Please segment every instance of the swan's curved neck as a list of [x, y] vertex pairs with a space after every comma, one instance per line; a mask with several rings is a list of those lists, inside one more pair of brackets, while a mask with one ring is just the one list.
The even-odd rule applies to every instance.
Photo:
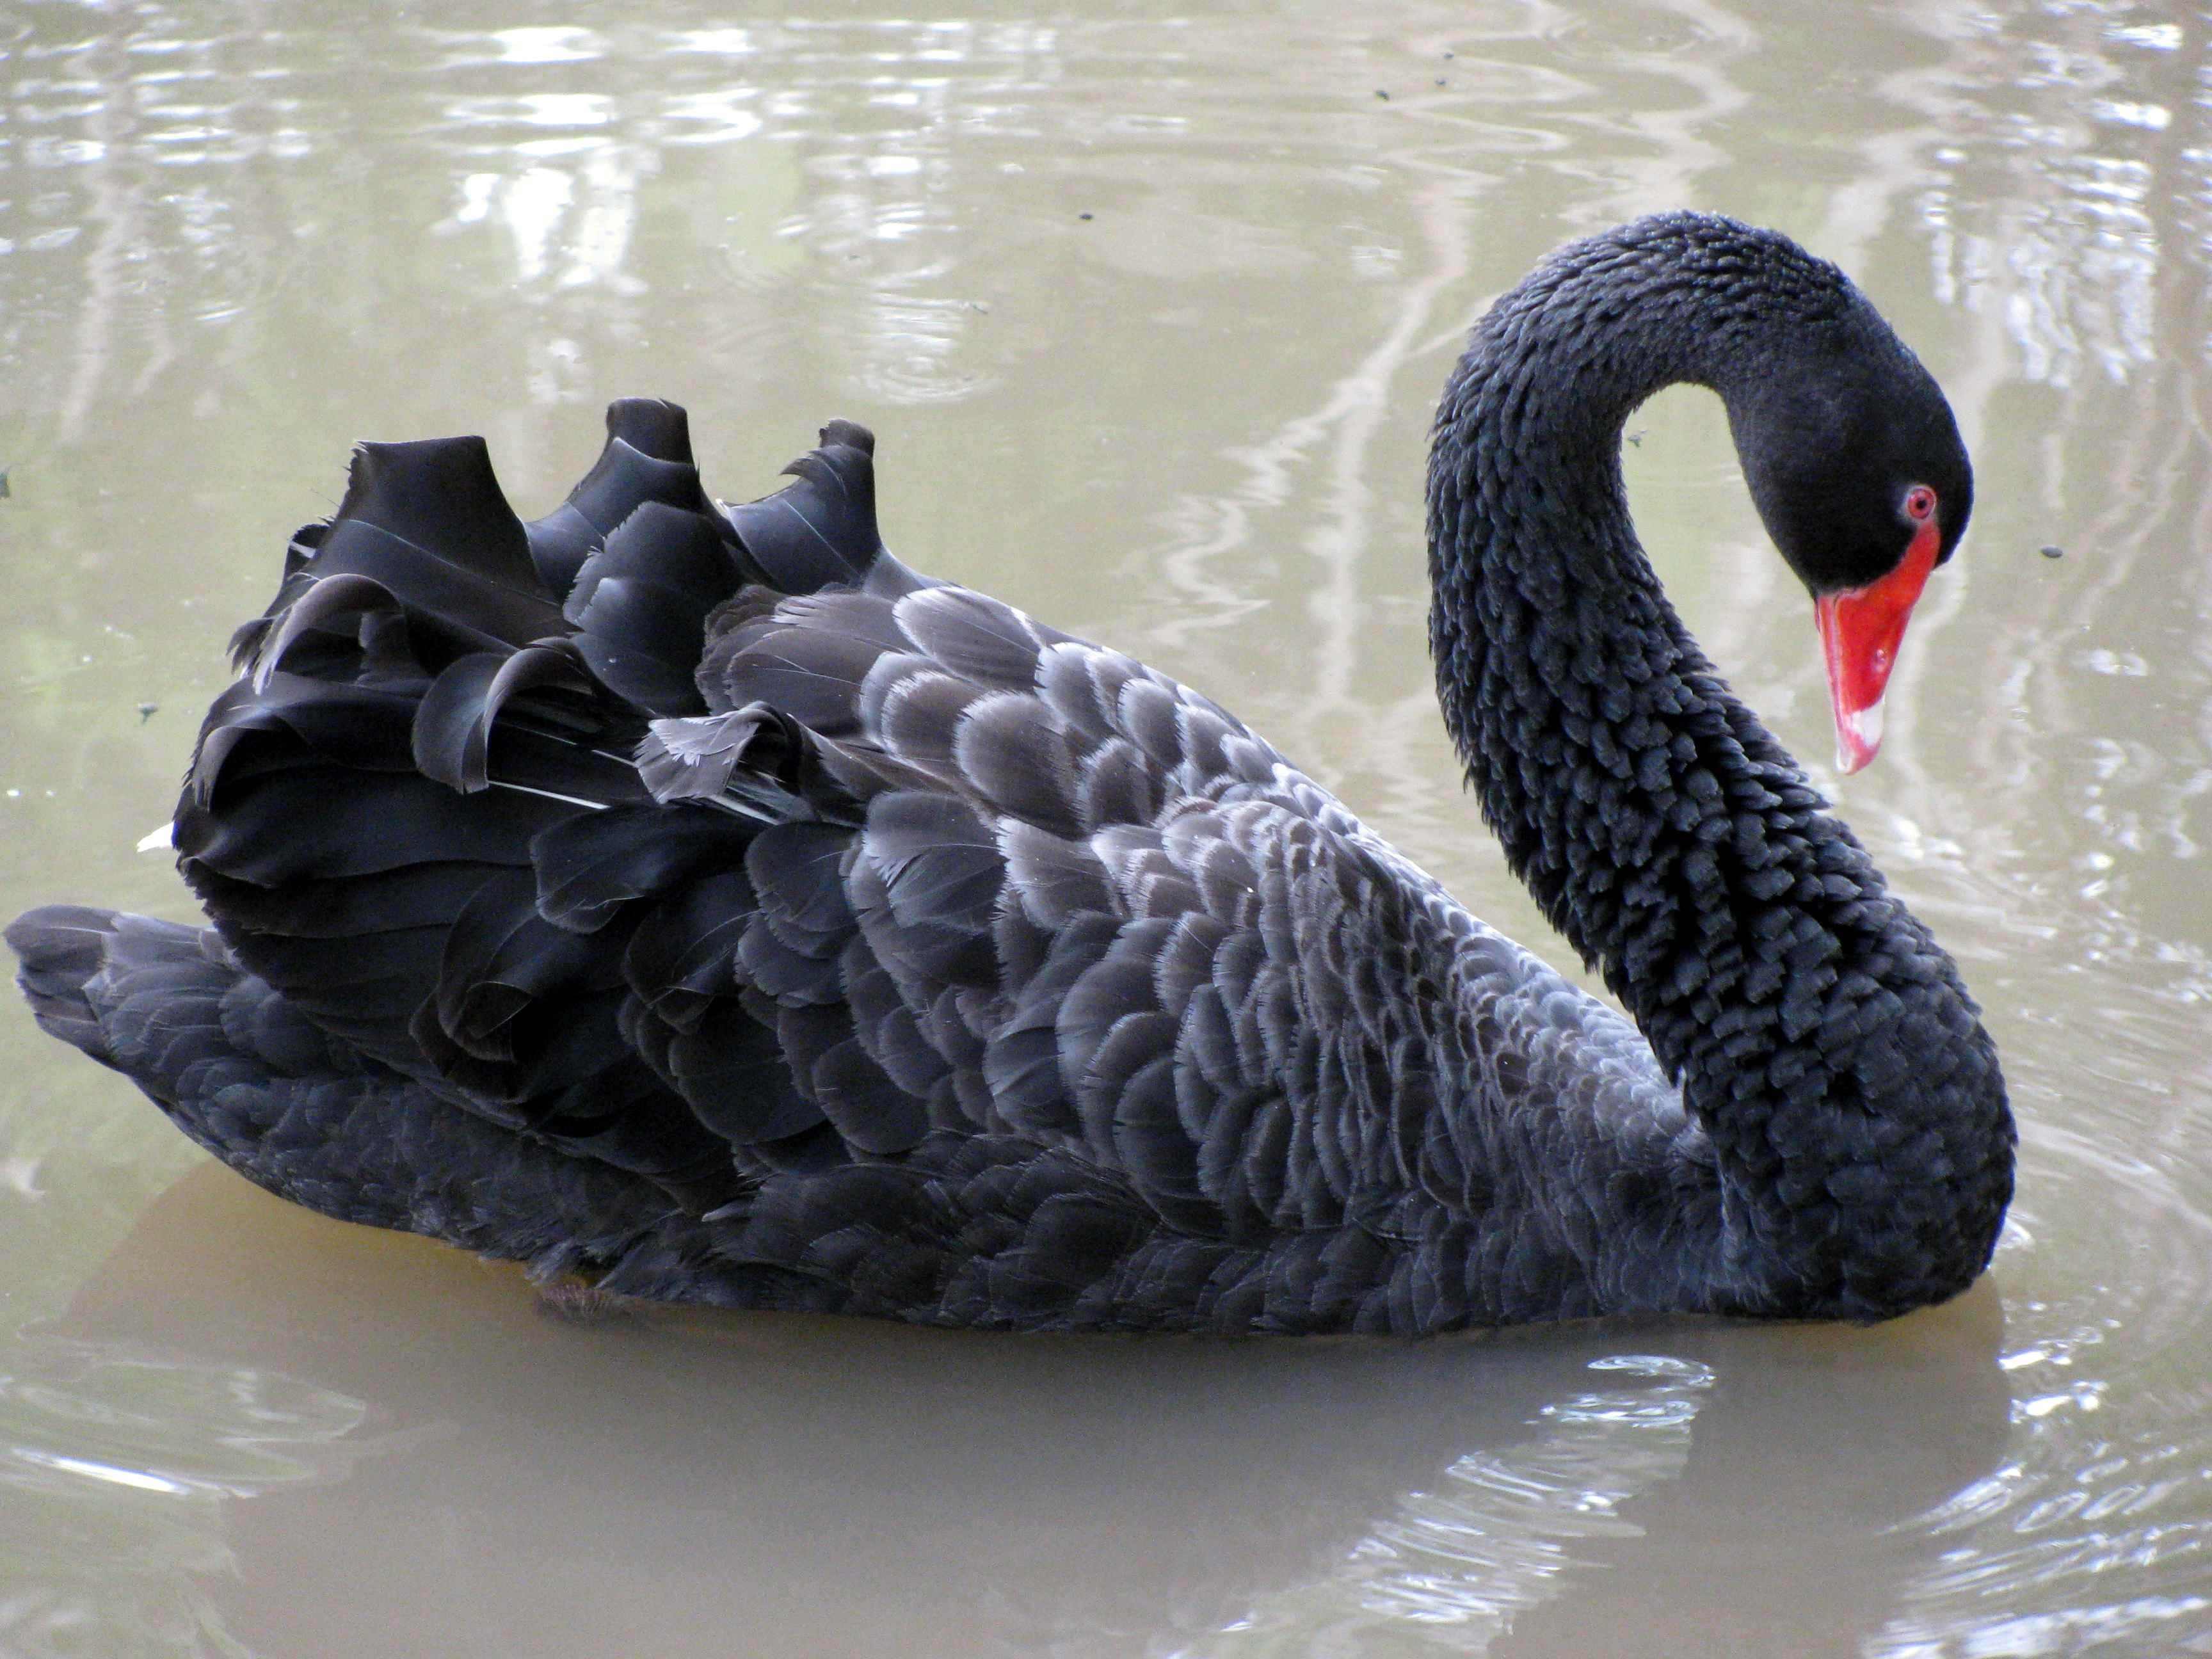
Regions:
[[[1676, 234], [1652, 221], [1558, 257], [1500, 301], [1480, 325], [1441, 405], [1429, 483], [1433, 647], [1445, 717], [1486, 811], [1513, 865], [1558, 926], [1641, 1020], [1670, 1073], [1687, 1060], [1673, 1031], [1652, 1027], [1672, 999], [1661, 968], [1711, 950], [1710, 900], [1799, 841], [1821, 804], [1791, 758], [1720, 681], [1665, 597], [1632, 526], [1620, 463], [1620, 432], [1630, 412], [1662, 387], [1690, 381], [1729, 394], [1741, 377], [1764, 373], [1778, 332], [1841, 306], [1841, 276], [1755, 232], [1716, 244], [1713, 220], [1692, 219]], [[1881, 879], [1839, 826], [1831, 827], [1875, 888]]]
[[1429, 478], [1432, 641], [1445, 716], [1487, 818], [1545, 911], [1629, 1008], [1713, 1142], [1746, 1310], [1868, 1316], [1961, 1289], [1984, 1265], [2009, 1191], [2011, 1126], [1994, 1054], [1954, 969], [1781, 747], [1719, 679], [1667, 601], [1630, 525], [1617, 450], [1626, 415], [1662, 386], [1689, 380], [1731, 394], [1788, 360], [1788, 333], [1853, 301], [1843, 277], [1777, 237], [1680, 215], [1639, 224], [1555, 258], [1492, 309], [1446, 391]]

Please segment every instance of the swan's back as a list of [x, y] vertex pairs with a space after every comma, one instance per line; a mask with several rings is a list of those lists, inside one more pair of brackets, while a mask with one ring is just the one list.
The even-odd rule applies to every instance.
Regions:
[[[869, 435], [835, 424], [780, 495], [720, 510], [700, 489], [678, 410], [632, 402], [611, 410], [608, 450], [567, 506], [530, 526], [507, 509], [477, 440], [363, 447], [341, 512], [299, 536], [278, 600], [237, 641], [247, 671], [211, 710], [175, 825], [181, 866], [228, 947], [179, 936], [220, 1060], [168, 1077], [137, 1048], [134, 1072], [201, 1139], [249, 1175], [318, 1207], [600, 1276], [611, 1289], [755, 1305], [838, 1309], [968, 1325], [1415, 1329], [1609, 1305], [1651, 1272], [1645, 1228], [1619, 1211], [1623, 1158], [1676, 1188], [1697, 1143], [1634, 1030], [1468, 916], [1233, 717], [1128, 657], [1069, 638], [984, 595], [916, 577], [880, 546]], [[394, 1204], [389, 1158], [359, 1144], [398, 1115], [446, 1121], [468, 1158], [506, 1160], [472, 1186], [445, 1170], [434, 1205]], [[128, 928], [78, 1000], [49, 996], [51, 1027], [144, 997], [164, 934]], [[269, 1096], [291, 1082], [374, 1103], [362, 1122], [304, 1147], [295, 1106], [272, 1140]], [[635, 1237], [549, 1223], [562, 1164], [611, 1192]], [[1583, 1140], [1604, 1144], [1569, 1215], [1523, 1171], [1571, 1166]], [[82, 959], [99, 925], [74, 912], [53, 933]]]

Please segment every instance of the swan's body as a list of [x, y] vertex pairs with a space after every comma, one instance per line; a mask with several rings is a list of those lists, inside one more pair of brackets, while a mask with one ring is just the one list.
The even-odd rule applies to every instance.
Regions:
[[[1447, 392], [1431, 475], [1434, 637], [1447, 719], [1513, 863], [1644, 1033], [1480, 924], [1231, 715], [1142, 665], [902, 568], [877, 542], [868, 434], [835, 424], [782, 495], [720, 510], [702, 495], [678, 410], [617, 404], [603, 460], [561, 512], [526, 529], [505, 507], [476, 440], [364, 448], [337, 518], [302, 533], [270, 613], [240, 635], [249, 672], [212, 709], [175, 826], [180, 863], [217, 932], [56, 907], [10, 930], [42, 1023], [133, 1078], [200, 1143], [264, 1187], [337, 1217], [422, 1232], [636, 1295], [992, 1327], [1419, 1331], [1634, 1310], [1877, 1317], [1954, 1294], [1985, 1266], [2010, 1189], [2012, 1130], [1994, 1053], [1951, 964], [1680, 629], [1629, 532], [1615, 447], [1628, 410], [1670, 380], [1702, 380], [1727, 396], [1761, 511], [1824, 605], [1891, 594], [1891, 568], [1948, 556], [1971, 487], [1941, 393], [1841, 276], [1770, 234], [1686, 214], [1645, 221], [1559, 254], [1492, 310]], [[1893, 449], [1919, 490], [1902, 526], [1855, 522], [1831, 472], [1888, 490]], [[1869, 383], [1900, 400], [1868, 427]]]

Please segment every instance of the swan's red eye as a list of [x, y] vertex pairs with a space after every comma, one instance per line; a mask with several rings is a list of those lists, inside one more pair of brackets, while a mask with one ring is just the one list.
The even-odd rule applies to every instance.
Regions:
[[1924, 485], [1916, 485], [1908, 490], [1903, 503], [1905, 514], [1916, 523], [1924, 522], [1933, 515], [1936, 508], [1937, 500], [1935, 490]]

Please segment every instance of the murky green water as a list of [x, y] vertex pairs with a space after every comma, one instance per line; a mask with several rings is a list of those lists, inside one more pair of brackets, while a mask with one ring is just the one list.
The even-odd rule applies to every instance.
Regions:
[[[1844, 810], [1961, 962], [2003, 1049], [2024, 1130], [2021, 1193], [1993, 1276], [1961, 1304], [1872, 1332], [1645, 1323], [1399, 1346], [988, 1340], [790, 1319], [657, 1317], [580, 1329], [544, 1317], [512, 1272], [290, 1212], [207, 1164], [126, 1086], [0, 1011], [0, 1650], [13, 1654], [1380, 1655], [2212, 1653], [2212, 27], [2179, 8], [2076, 3], [1826, 8], [1720, 0], [889, 13], [812, 3], [765, 24], [690, 5], [25, 3], [0, 15], [0, 912], [64, 896], [189, 915], [167, 862], [129, 849], [164, 817], [232, 623], [264, 602], [288, 531], [334, 506], [352, 440], [483, 430], [516, 501], [542, 512], [597, 452], [599, 406], [629, 392], [689, 403], [713, 488], [751, 495], [834, 414], [878, 428], [886, 535], [906, 559], [1135, 651], [1235, 706], [1493, 921], [1559, 955], [1462, 799], [1428, 691], [1418, 483], [1429, 411], [1466, 324], [1539, 254], [1566, 236], [1663, 204], [1711, 206], [1784, 228], [1856, 273], [1951, 391], [1980, 470], [1974, 532], [1915, 623], [1881, 763], [1842, 790]], [[1711, 400], [1672, 392], [1632, 423], [1631, 477], [1646, 539], [1712, 654], [1800, 753], [1826, 757], [1826, 713], [1803, 598], [1763, 544]]]

